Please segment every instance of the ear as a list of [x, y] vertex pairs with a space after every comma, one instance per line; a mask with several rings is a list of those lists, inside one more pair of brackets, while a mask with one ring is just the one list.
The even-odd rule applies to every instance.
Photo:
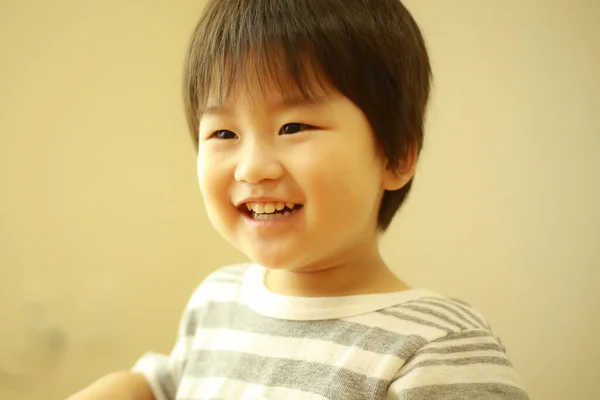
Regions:
[[389, 191], [394, 191], [403, 188], [413, 177], [415, 172], [418, 156], [416, 146], [410, 146], [405, 156], [400, 161], [400, 165], [392, 165], [388, 161], [383, 172], [382, 183], [382, 189]]

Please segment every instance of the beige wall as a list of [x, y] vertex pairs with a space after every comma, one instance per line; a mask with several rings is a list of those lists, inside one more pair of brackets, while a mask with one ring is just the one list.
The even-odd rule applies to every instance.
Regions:
[[[179, 98], [179, 76], [186, 39], [197, 18], [201, 1], [35, 1], [1, 0], [0, 7], [0, 399], [59, 399], [105, 372], [128, 367], [144, 349], [168, 351], [185, 298], [205, 274], [219, 265], [241, 259], [209, 227], [196, 185], [194, 153], [186, 131]], [[427, 35], [437, 77], [426, 145], [413, 196], [384, 240], [383, 252], [399, 274], [415, 286], [424, 286], [471, 301], [487, 315], [503, 338], [534, 399], [600, 399], [599, 297], [600, 273], [600, 195], [598, 173], [600, 169], [600, 3], [593, 0], [512, 0], [501, 2], [489, 0], [406, 0]]]

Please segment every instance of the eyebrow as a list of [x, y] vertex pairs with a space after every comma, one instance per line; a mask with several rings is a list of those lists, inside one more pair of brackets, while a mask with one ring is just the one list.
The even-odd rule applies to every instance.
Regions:
[[[269, 106], [272, 111], [285, 109], [287, 108], [310, 107], [320, 107], [324, 105], [330, 97], [326, 95], [321, 95], [310, 97], [299, 95], [285, 97], [280, 101]], [[201, 113], [203, 115], [213, 115], [226, 114], [230, 112], [230, 109], [224, 105], [220, 104], [212, 104], [204, 108]]]
[[211, 105], [206, 107], [201, 111], [201, 115], [210, 115], [223, 114], [227, 112], [227, 109], [222, 105]]

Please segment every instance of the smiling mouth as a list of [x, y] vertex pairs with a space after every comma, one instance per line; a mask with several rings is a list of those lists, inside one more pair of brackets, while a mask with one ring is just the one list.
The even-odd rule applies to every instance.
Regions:
[[277, 219], [289, 216], [304, 208], [302, 204], [289, 203], [245, 203], [240, 205], [238, 209], [249, 218], [256, 220], [262, 220]]

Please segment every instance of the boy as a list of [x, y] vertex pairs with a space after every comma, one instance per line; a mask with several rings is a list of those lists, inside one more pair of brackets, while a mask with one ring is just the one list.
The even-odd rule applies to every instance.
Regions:
[[399, 0], [212, 0], [192, 38], [185, 73], [185, 98], [189, 124], [198, 152], [198, 178], [208, 214], [215, 228], [254, 263], [223, 268], [209, 276], [195, 292], [184, 312], [177, 341], [170, 356], [146, 354], [131, 371], [109, 375], [72, 398], [77, 400], [106, 399], [166, 400], [189, 399], [522, 399], [527, 398], [498, 338], [477, 311], [465, 304], [421, 289], [411, 289], [391, 272], [379, 254], [378, 241], [409, 192], [423, 138], [424, 117], [430, 89], [431, 70], [425, 45], [417, 24]]

